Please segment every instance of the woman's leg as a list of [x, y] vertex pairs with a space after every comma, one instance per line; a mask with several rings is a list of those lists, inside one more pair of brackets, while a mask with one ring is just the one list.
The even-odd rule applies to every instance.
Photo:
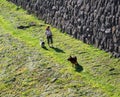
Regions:
[[50, 38], [51, 44], [53, 44], [53, 40], [52, 37]]
[[50, 43], [52, 44], [53, 47], [53, 39], [51, 35], [50, 39]]
[[47, 37], [47, 42], [49, 46], [50, 40], [49, 42], [49, 37]]

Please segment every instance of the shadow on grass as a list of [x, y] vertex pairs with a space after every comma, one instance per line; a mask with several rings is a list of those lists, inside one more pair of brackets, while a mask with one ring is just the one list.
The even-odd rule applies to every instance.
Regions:
[[41, 48], [43, 48], [43, 49], [47, 50], [49, 49], [45, 46]]
[[79, 64], [78, 63], [76, 67], [75, 65], [75, 71], [79, 72], [83, 71], [83, 67]]
[[64, 51], [60, 49], [55, 47], [50, 47], [53, 49], [57, 52], [60, 53], [66, 53]]

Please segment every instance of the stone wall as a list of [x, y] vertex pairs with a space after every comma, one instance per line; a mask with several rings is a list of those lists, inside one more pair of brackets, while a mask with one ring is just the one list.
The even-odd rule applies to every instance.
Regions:
[[60, 29], [61, 29], [62, 32], [67, 33], [71, 35], [77, 39], [79, 39], [88, 44], [91, 44], [99, 48], [108, 52], [111, 52], [113, 56], [118, 57], [120, 57], [120, 0], [9, 0], [16, 4], [22, 6], [24, 9], [28, 10], [29, 13], [35, 13], [38, 17], [39, 18], [44, 20], [45, 22], [50, 24]]

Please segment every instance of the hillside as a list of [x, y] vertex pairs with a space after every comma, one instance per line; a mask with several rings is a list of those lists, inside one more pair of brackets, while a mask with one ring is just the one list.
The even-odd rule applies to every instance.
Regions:
[[[96, 48], [90, 45], [85, 44], [64, 33], [61, 33], [60, 30], [55, 28], [51, 26], [51, 29], [53, 33], [54, 44], [54, 48], [49, 48], [46, 43], [46, 49], [41, 48], [39, 44], [39, 40], [42, 39], [46, 41], [44, 34], [46, 28], [48, 24], [46, 24], [42, 21], [38, 19], [33, 15], [28, 14], [28, 12], [23, 10], [22, 8], [18, 7], [11, 3], [4, 0], [0, 0], [0, 97], [120, 97], [120, 59], [112, 57], [111, 54], [107, 53]], [[73, 55], [77, 56], [79, 64], [83, 67], [83, 71], [76, 70], [73, 68], [71, 63], [67, 61], [68, 55]], [[17, 27], [21, 26], [26, 26], [34, 22], [37, 25], [24, 29], [18, 29]]]

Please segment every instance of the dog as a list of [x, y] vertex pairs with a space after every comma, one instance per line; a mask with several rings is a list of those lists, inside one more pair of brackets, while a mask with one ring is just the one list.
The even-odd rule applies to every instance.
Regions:
[[41, 40], [40, 43], [40, 45], [43, 49], [45, 46], [45, 42]]
[[75, 56], [72, 57], [71, 55], [67, 60], [71, 62], [73, 67], [78, 67], [79, 65], [77, 61], [77, 57]]
[[81, 72], [83, 69], [84, 68], [80, 65], [79, 64], [77, 60], [77, 57], [75, 56], [72, 57], [71, 55], [67, 60], [71, 62], [72, 63], [72, 67], [74, 67], [77, 72]]

